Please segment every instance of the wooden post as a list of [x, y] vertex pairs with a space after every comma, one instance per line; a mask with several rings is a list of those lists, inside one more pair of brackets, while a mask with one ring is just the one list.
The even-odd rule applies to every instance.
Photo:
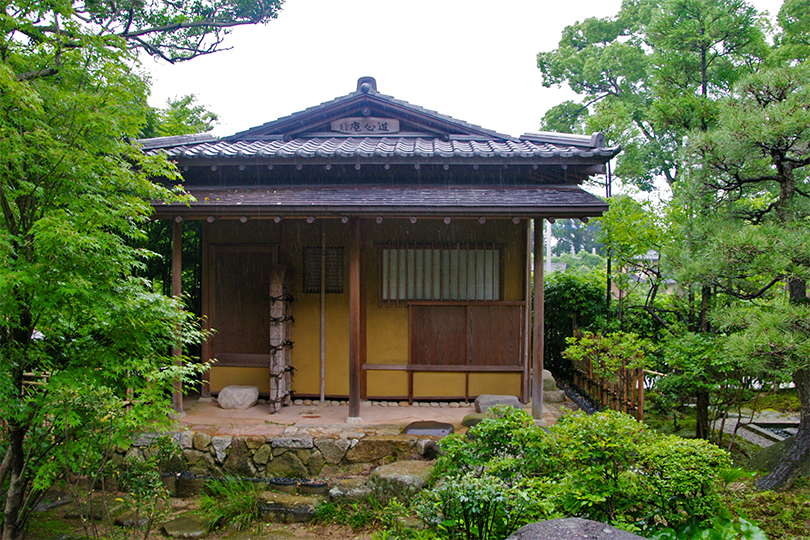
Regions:
[[543, 257], [543, 234], [542, 219], [534, 219], [534, 234], [534, 307], [532, 365], [532, 415], [535, 421], [543, 425], [543, 399], [544, 339], [544, 302]]
[[361, 387], [361, 355], [362, 351], [361, 344], [361, 278], [361, 243], [360, 218], [352, 217], [350, 221], [349, 294], [350, 337], [349, 342], [350, 349], [349, 354], [349, 410], [347, 423], [359, 423], [363, 420], [359, 416], [360, 411]]
[[524, 271], [525, 275], [524, 284], [524, 315], [522, 332], [523, 332], [523, 348], [521, 361], [524, 367], [521, 382], [521, 399], [522, 403], [527, 403], [530, 398], [530, 376], [531, 356], [530, 349], [531, 337], [532, 291], [532, 230], [530, 220], [525, 220], [525, 266]]
[[[183, 231], [182, 218], [178, 217], [173, 221], [172, 236], [172, 296], [179, 300], [182, 293], [182, 233]], [[178, 413], [183, 412], [182, 389], [182, 379], [176, 379], [173, 384], [172, 403], [174, 410]], [[178, 366], [182, 366], [182, 350], [178, 335], [178, 341], [171, 351]], [[177, 330], [179, 334], [180, 329], [178, 326]]]
[[326, 237], [325, 220], [321, 219], [321, 245], [320, 262], [321, 266], [320, 281], [320, 355], [320, 401], [323, 405], [325, 401], [325, 336], [326, 314], [326, 266], [327, 262], [326, 253]]
[[[202, 289], [201, 293], [202, 311], [204, 329], [209, 332], [211, 331], [210, 314], [210, 306], [209, 302], [211, 290], [209, 281], [210, 271], [210, 260], [209, 245], [210, 223], [205, 219], [202, 223], [202, 255], [201, 262], [202, 268], [201, 275]], [[200, 398], [210, 398], [210, 367], [202, 375], [202, 379], [200, 393]], [[201, 355], [202, 362], [209, 362], [212, 356], [211, 351], [211, 337], [202, 342]]]

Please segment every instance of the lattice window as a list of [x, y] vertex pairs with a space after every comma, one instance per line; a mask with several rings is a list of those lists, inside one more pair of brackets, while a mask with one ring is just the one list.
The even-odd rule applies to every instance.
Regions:
[[[326, 269], [326, 293], [335, 293], [340, 294], [344, 292], [344, 247], [326, 247], [325, 255]], [[321, 247], [305, 247], [303, 253], [303, 262], [304, 274], [303, 293], [321, 293]]]
[[502, 259], [500, 246], [472, 244], [430, 245], [401, 244], [380, 246], [380, 272], [381, 276], [380, 297], [382, 303], [397, 305], [407, 301], [499, 301], [502, 296]]

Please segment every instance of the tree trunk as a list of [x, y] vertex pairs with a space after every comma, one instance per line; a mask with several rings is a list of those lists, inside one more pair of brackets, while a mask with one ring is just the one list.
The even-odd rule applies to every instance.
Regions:
[[709, 405], [710, 399], [709, 392], [704, 390], [699, 390], [696, 394], [697, 401], [696, 408], [696, 438], [700, 439], [709, 440], [710, 438], [709, 423]]
[[801, 405], [800, 412], [800, 422], [797, 434], [793, 438], [793, 442], [788, 450], [769, 475], [763, 478], [756, 483], [757, 488], [764, 490], [784, 490], [789, 489], [800, 475], [810, 459], [810, 369], [806, 368], [796, 371], [793, 375], [793, 380], [798, 392]]
[[10, 463], [10, 479], [5, 502], [2, 540], [17, 540], [22, 537], [24, 532], [20, 526], [23, 520], [20, 519], [23, 508], [25, 479], [24, 474], [24, 448], [25, 430], [13, 420], [9, 422], [9, 450], [11, 454]]

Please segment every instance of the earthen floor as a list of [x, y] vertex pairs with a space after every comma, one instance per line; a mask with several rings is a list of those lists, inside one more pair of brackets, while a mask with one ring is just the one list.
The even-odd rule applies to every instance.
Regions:
[[[462, 421], [465, 416], [476, 411], [473, 404], [460, 404], [459, 408], [443, 407], [399, 406], [386, 407], [364, 404], [360, 406], [360, 423], [347, 424], [348, 406], [332, 405], [320, 405], [317, 401], [310, 405], [292, 405], [283, 407], [279, 413], [273, 414], [270, 405], [260, 403], [248, 410], [227, 410], [220, 408], [216, 401], [200, 401], [195, 395], [184, 398], [184, 417], [178, 420], [178, 425], [196, 432], [205, 432], [212, 435], [251, 436], [276, 436], [295, 428], [306, 430], [325, 429], [343, 431], [395, 428], [401, 429], [414, 421], [438, 421], [452, 424], [457, 432], [462, 429]], [[560, 407], [546, 405], [543, 415], [547, 425], [553, 424], [560, 415]], [[527, 404], [526, 409], [531, 413], [531, 407]]]

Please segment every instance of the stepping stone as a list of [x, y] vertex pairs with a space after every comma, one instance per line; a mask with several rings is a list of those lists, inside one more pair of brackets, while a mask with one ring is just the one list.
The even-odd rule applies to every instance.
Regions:
[[417, 421], [410, 424], [404, 428], [403, 433], [407, 435], [430, 436], [444, 437], [454, 432], [454, 428], [452, 424], [436, 421]]
[[462, 425], [469, 428], [473, 427], [479, 423], [486, 418], [486, 415], [482, 413], [470, 413], [464, 417], [462, 421]]
[[476, 397], [475, 404], [476, 412], [483, 413], [487, 412], [488, 409], [497, 405], [509, 405], [517, 409], [521, 408], [521, 404], [519, 400], [516, 396], [508, 395], [499, 395], [483, 394]]
[[372, 493], [371, 489], [366, 485], [364, 480], [359, 478], [351, 479], [338, 479], [333, 487], [329, 490], [329, 497], [332, 502], [349, 503], [362, 502], [366, 500]]
[[369, 475], [368, 486], [372, 491], [379, 502], [384, 505], [396, 498], [401, 502], [407, 504], [410, 498], [428, 485], [433, 467], [431, 462], [411, 460], [413, 461], [401, 461], [378, 467]]
[[209, 531], [204, 518], [198, 515], [190, 513], [186, 513], [179, 516], [163, 525], [164, 532], [171, 538], [186, 538], [190, 539], [203, 538], [209, 533]]
[[603, 523], [579, 518], [566, 518], [534, 523], [524, 526], [507, 538], [507, 540], [643, 540], [643, 537], [624, 531]]
[[260, 500], [264, 502], [260, 511], [262, 521], [288, 523], [305, 522], [311, 520], [314, 516], [314, 511], [315, 507], [322, 499], [318, 497], [308, 496], [301, 496], [284, 493], [270, 491], [260, 492]]

